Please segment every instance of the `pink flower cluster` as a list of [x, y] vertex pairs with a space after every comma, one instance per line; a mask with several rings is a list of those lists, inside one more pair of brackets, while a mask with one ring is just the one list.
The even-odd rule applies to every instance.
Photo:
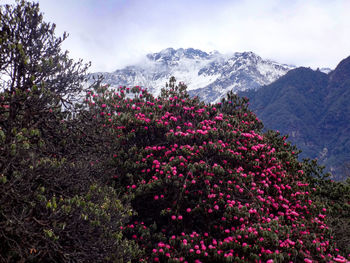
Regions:
[[126, 174], [114, 178], [116, 185], [123, 186], [124, 194], [134, 197], [133, 204], [138, 216], [135, 220], [144, 222], [141, 228], [126, 227], [126, 233], [132, 235], [142, 248], [149, 252], [144, 261], [166, 262], [285, 262], [297, 260], [299, 262], [326, 262], [330, 260], [345, 262], [341, 256], [335, 256], [334, 246], [329, 229], [325, 222], [326, 213], [310, 199], [310, 189], [304, 178], [304, 172], [295, 155], [288, 154], [292, 149], [280, 136], [261, 133], [259, 121], [253, 113], [243, 107], [238, 107], [229, 113], [223, 111], [225, 104], [205, 105], [180, 95], [167, 98], [155, 98], [140, 88], [136, 88], [137, 95], [133, 99], [126, 97], [122, 87], [118, 92], [105, 90], [98, 96], [88, 95], [88, 103], [102, 126], [112, 135], [119, 150], [113, 160], [116, 164], [116, 169]]

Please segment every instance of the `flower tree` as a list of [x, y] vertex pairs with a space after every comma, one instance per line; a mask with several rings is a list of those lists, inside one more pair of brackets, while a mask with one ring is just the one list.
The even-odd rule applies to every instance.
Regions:
[[101, 161], [106, 169], [106, 176], [117, 189], [132, 199], [132, 206], [137, 214], [124, 229], [126, 235], [135, 240], [147, 252], [141, 261], [150, 262], [308, 262], [347, 261], [337, 253], [329, 226], [325, 222], [327, 211], [320, 203], [313, 200], [312, 194], [316, 189], [309, 186], [302, 164], [297, 159], [298, 150], [276, 132], [262, 133], [262, 124], [248, 108], [247, 100], [242, 99], [231, 93], [219, 104], [205, 104], [197, 99], [189, 97], [184, 84], [176, 85], [174, 77], [157, 99], [140, 87], [129, 88], [120, 87], [115, 90], [105, 87], [89, 92], [86, 100], [96, 125], [105, 131], [100, 135], [110, 138], [105, 146], [110, 155]]

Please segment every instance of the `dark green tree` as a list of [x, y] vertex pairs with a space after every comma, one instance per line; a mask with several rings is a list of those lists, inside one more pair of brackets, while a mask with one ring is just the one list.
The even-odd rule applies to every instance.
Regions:
[[[2, 106], [0, 110], [2, 115], [0, 122], [7, 145], [14, 137], [13, 128], [19, 128], [38, 127], [43, 136], [50, 136], [51, 126], [56, 124], [51, 121], [53, 115], [62, 117], [72, 101], [82, 89], [82, 82], [85, 78], [85, 73], [89, 65], [80, 61], [76, 62], [68, 58], [68, 51], [61, 52], [61, 43], [67, 38], [67, 33], [60, 37], [54, 36], [55, 24], [45, 23], [37, 3], [30, 3], [23, 1], [18, 1], [16, 6], [7, 5], [1, 6], [0, 41], [0, 88], [3, 93], [1, 100]], [[6, 148], [7, 158], [9, 152]]]
[[131, 213], [130, 208], [117, 199], [117, 193], [110, 187], [104, 186], [98, 178], [101, 170], [90, 164], [95, 155], [87, 155], [86, 151], [94, 146], [96, 137], [87, 137], [84, 131], [84, 123], [75, 118], [75, 104], [83, 90], [83, 82], [89, 65], [81, 61], [75, 62], [68, 58], [68, 52], [61, 51], [61, 45], [67, 36], [55, 37], [55, 25], [45, 22], [37, 4], [22, 0], [13, 5], [0, 5], [0, 262], [120, 262], [129, 261], [134, 252], [132, 242], [128, 242], [123, 239], [120, 228]]

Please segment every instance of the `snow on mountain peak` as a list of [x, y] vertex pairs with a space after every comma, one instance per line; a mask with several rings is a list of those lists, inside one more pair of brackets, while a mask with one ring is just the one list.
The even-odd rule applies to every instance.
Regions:
[[191, 48], [183, 49], [168, 48], [159, 52], [146, 55], [146, 62], [142, 64], [129, 66], [115, 71], [111, 73], [101, 73], [104, 77], [104, 82], [113, 86], [142, 86], [148, 89], [157, 96], [171, 76], [175, 76], [177, 80], [183, 82], [187, 85], [190, 95], [198, 96], [203, 100], [207, 102], [219, 101], [228, 91], [232, 90], [235, 92], [248, 89], [255, 89], [272, 82], [294, 67], [263, 59], [259, 56], [252, 52], [237, 52], [232, 55], [225, 55], [221, 54], [217, 51], [213, 51], [208, 53], [198, 49]]

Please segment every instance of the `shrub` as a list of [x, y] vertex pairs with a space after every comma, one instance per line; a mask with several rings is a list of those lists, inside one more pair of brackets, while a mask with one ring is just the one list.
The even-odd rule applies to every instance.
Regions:
[[114, 139], [106, 146], [110, 152], [109, 158], [100, 161], [108, 168], [106, 174], [119, 190], [132, 199], [132, 206], [138, 214], [126, 228], [125, 233], [147, 251], [143, 261], [168, 262], [300, 262], [344, 260], [335, 248], [330, 229], [326, 222], [327, 209], [313, 197], [317, 188], [311, 188], [302, 164], [297, 159], [298, 151], [276, 132], [261, 133], [262, 124], [248, 108], [245, 100], [229, 93], [227, 99], [215, 105], [207, 105], [189, 97], [182, 83], [176, 87], [172, 78], [168, 90], [163, 90], [160, 98], [155, 98], [140, 87], [129, 88], [121, 87], [114, 91], [105, 86], [88, 93], [86, 100], [97, 126], [103, 127], [108, 137]]

